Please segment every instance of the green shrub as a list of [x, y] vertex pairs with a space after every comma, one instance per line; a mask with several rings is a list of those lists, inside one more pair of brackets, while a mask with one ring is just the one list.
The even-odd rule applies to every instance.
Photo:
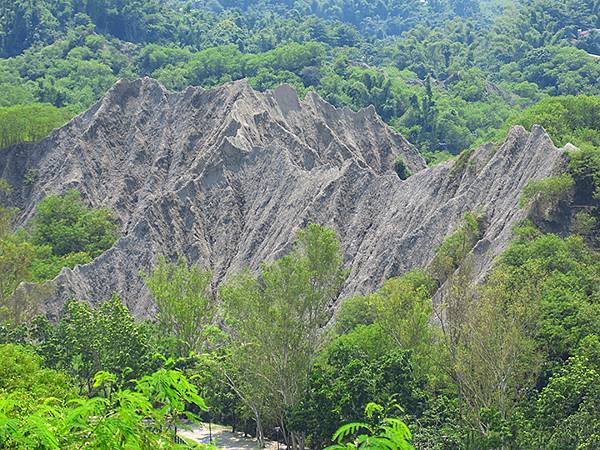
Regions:
[[116, 222], [110, 211], [106, 209], [88, 209], [82, 201], [79, 192], [71, 190], [64, 194], [49, 196], [38, 204], [35, 217], [31, 223], [31, 235], [33, 244], [41, 246], [46, 245], [50, 246], [53, 255], [62, 256], [73, 253], [85, 252], [94, 258], [112, 246], [118, 236]]
[[481, 234], [479, 221], [473, 213], [467, 212], [463, 218], [463, 222], [454, 233], [447, 237], [438, 248], [429, 268], [432, 275], [441, 285], [462, 263], [479, 239]]
[[566, 173], [562, 175], [550, 177], [539, 180], [530, 180], [524, 188], [520, 198], [519, 205], [522, 207], [532, 206], [535, 215], [539, 215], [548, 220], [551, 214], [558, 204], [571, 198], [575, 183], [572, 177]]
[[412, 174], [405, 161], [403, 157], [400, 156], [395, 160], [394, 165], [394, 169], [398, 176], [401, 180], [405, 180], [411, 176]]

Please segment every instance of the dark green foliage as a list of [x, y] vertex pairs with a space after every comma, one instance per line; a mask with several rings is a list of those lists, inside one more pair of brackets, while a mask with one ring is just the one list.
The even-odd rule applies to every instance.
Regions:
[[291, 413], [293, 427], [308, 431], [308, 437], [315, 448], [321, 448], [328, 442], [340, 423], [360, 420], [365, 408], [372, 400], [383, 404], [397, 402], [413, 414], [418, 415], [423, 411], [425, 398], [423, 393], [424, 381], [415, 377], [412, 366], [413, 362], [409, 351], [395, 348], [383, 329], [377, 325], [360, 325], [352, 331], [333, 340], [324, 351], [311, 373], [307, 392], [302, 402]]
[[581, 150], [571, 154], [571, 160], [569, 164], [569, 170], [575, 181], [575, 201], [581, 205], [588, 205], [597, 207], [600, 201], [600, 146], [595, 147], [585, 147]]
[[401, 180], [405, 180], [409, 177], [411, 176], [411, 172], [409, 168], [406, 166], [406, 163], [402, 157], [398, 157], [400, 158], [397, 158], [394, 164], [394, 169], [396, 173]]

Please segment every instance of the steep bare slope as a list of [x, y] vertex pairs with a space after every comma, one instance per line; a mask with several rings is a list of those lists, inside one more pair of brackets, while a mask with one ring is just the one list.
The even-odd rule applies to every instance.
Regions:
[[[36, 203], [49, 193], [76, 188], [90, 205], [115, 209], [122, 223], [122, 239], [93, 263], [64, 271], [50, 284], [55, 287], [46, 302], [46, 310], [57, 314], [63, 301], [71, 297], [99, 301], [117, 292], [137, 316], [152, 314], [152, 304], [138, 274], [149, 267], [157, 254], [182, 255], [213, 271], [215, 283], [246, 266], [256, 269], [261, 261], [274, 259], [287, 252], [299, 228], [312, 221], [333, 227], [339, 234], [351, 272], [342, 296], [375, 289], [387, 278], [429, 263], [439, 242], [458, 225], [465, 210], [476, 210], [486, 215], [486, 232], [476, 249], [476, 271], [482, 275], [509, 239], [511, 227], [525, 214], [517, 207], [519, 192], [529, 179], [546, 177], [562, 165], [563, 156], [540, 127], [530, 132], [515, 127], [502, 147], [482, 146], [467, 161], [449, 162], [428, 170], [415, 148], [384, 124], [371, 107], [359, 112], [334, 108], [312, 93], [302, 102], [291, 88], [284, 86], [270, 93], [254, 92], [244, 80], [209, 91], [191, 88], [182, 93], [169, 93], [157, 81], [147, 79], [118, 82], [100, 103], [38, 144], [13, 147], [0, 152], [0, 175], [16, 186], [13, 202], [22, 209], [21, 225], [33, 215]], [[393, 171], [393, 161], [401, 154], [414, 175], [402, 182]], [[32, 186], [23, 182], [27, 174], [38, 175]]]

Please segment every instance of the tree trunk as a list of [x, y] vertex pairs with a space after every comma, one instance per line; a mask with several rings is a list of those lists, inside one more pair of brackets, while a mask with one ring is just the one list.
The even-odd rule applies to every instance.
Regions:
[[304, 435], [303, 433], [295, 432], [291, 432], [288, 447], [289, 448], [293, 450], [305, 450]]
[[256, 440], [257, 438], [259, 448], [263, 448], [265, 447], [263, 430], [262, 425], [259, 414], [255, 412], [256, 430]]

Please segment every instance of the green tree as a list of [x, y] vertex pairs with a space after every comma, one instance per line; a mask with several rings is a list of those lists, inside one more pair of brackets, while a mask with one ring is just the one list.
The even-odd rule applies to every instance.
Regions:
[[26, 105], [20, 105], [4, 107], [0, 107], [0, 148], [24, 142], [35, 142], [40, 140], [46, 136], [54, 129], [64, 125], [67, 121], [73, 117], [72, 112], [46, 104], [28, 104]]
[[72, 189], [61, 195], [50, 195], [37, 205], [35, 217], [30, 223], [32, 244], [41, 246], [48, 245], [52, 250], [52, 254], [62, 257], [73, 253], [85, 252], [94, 258], [112, 246], [118, 235], [116, 222], [111, 212], [106, 209], [88, 209], [81, 199], [79, 192]]
[[120, 380], [130, 379], [142, 373], [150, 367], [151, 355], [149, 330], [144, 325], [135, 321], [118, 297], [114, 297], [102, 303], [95, 308], [91, 308], [87, 303], [72, 301], [66, 304], [64, 313], [58, 324], [52, 324], [44, 318], [36, 319], [32, 333], [33, 337], [39, 344], [39, 352], [49, 366], [61, 369], [75, 376], [88, 391], [92, 391], [94, 375], [100, 371], [107, 371], [116, 374]]
[[413, 351], [414, 366], [425, 376], [429, 374], [432, 366], [436, 331], [431, 325], [431, 316], [433, 312], [431, 297], [435, 289], [435, 282], [425, 271], [414, 271], [386, 281], [383, 287], [370, 297], [376, 311], [376, 323], [382, 327], [391, 337], [393, 341], [400, 349]]
[[415, 368], [414, 352], [397, 347], [388, 334], [377, 324], [359, 325], [347, 334], [336, 337], [324, 347], [311, 370], [306, 392], [301, 402], [290, 410], [288, 414], [290, 418], [292, 429], [305, 431], [312, 448], [324, 448], [340, 423], [361, 420], [364, 409], [372, 400], [385, 405], [396, 402], [402, 404], [416, 416], [421, 416], [426, 406], [425, 388], [426, 382]]
[[176, 263], [168, 263], [164, 257], [159, 257], [153, 270], [144, 276], [145, 282], [153, 296], [158, 311], [157, 316], [158, 326], [165, 335], [173, 336], [176, 341], [176, 353], [180, 356], [184, 356], [192, 352], [202, 352], [205, 348], [208, 336], [212, 329], [216, 314], [215, 300], [210, 291], [211, 273], [202, 271], [198, 266], [188, 266], [182, 258]]
[[322, 343], [322, 328], [330, 317], [328, 307], [335, 298], [347, 273], [342, 268], [342, 253], [334, 232], [313, 224], [300, 232], [294, 251], [271, 265], [263, 266], [260, 277], [256, 278], [247, 272], [230, 281], [219, 290], [226, 308], [227, 324], [230, 329], [232, 360], [236, 370], [231, 378], [232, 384], [241, 399], [253, 413], [257, 428], [257, 438], [262, 439], [264, 421], [272, 420], [280, 426], [286, 441], [291, 448], [303, 448], [303, 435], [289, 431], [285, 413], [301, 400], [305, 390], [309, 372], [316, 354]]
[[592, 335], [585, 338], [577, 354], [569, 359], [566, 363], [550, 380], [547, 386], [542, 390], [535, 406], [536, 415], [534, 421], [537, 433], [537, 445], [549, 449], [579, 448], [586, 449], [591, 449], [600, 445], [600, 381], [600, 343], [597, 335]]
[[42, 363], [42, 357], [36, 354], [33, 348], [10, 344], [2, 344], [0, 348], [0, 358], [3, 362], [0, 366], [0, 395], [9, 395], [18, 396], [19, 402], [15, 406], [20, 414], [25, 413], [30, 413], [46, 399], [53, 398], [58, 402], [65, 402], [70, 399], [77, 397], [76, 390], [72, 381], [65, 373], [44, 367]]

